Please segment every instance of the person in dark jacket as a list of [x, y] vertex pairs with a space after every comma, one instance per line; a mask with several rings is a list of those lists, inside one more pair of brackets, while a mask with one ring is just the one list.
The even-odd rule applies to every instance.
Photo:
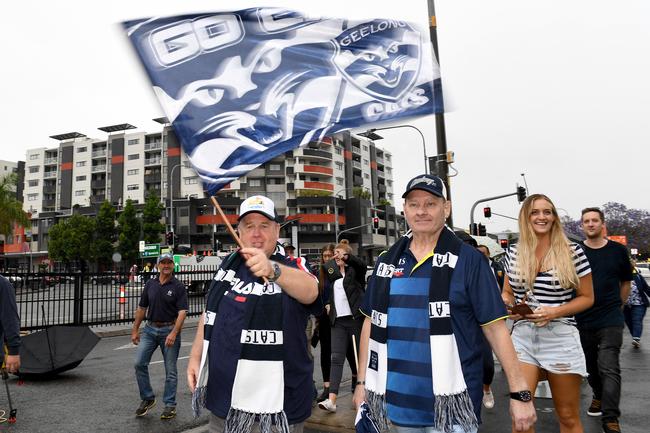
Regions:
[[12, 285], [4, 276], [0, 275], [0, 346], [6, 345], [7, 349], [7, 354], [1, 347], [3, 363], [8, 372], [15, 373], [19, 370], [20, 364], [20, 357], [19, 353], [20, 347], [20, 324], [15, 297], [15, 291]]
[[326, 276], [332, 284], [329, 312], [329, 317], [331, 325], [331, 364], [329, 398], [318, 403], [320, 408], [331, 412], [336, 412], [336, 402], [343, 369], [343, 365], [347, 350], [352, 343], [351, 339], [354, 338], [357, 348], [363, 323], [363, 316], [359, 310], [365, 293], [365, 279], [366, 265], [361, 259], [353, 255], [348, 240], [343, 240], [336, 246], [333, 260], [325, 264]]
[[633, 339], [632, 343], [633, 347], [637, 349], [641, 347], [641, 336], [643, 329], [643, 320], [650, 302], [648, 298], [650, 295], [650, 287], [637, 270], [633, 262], [633, 279], [631, 283], [631, 288], [629, 296], [623, 310], [624, 314], [625, 322]]

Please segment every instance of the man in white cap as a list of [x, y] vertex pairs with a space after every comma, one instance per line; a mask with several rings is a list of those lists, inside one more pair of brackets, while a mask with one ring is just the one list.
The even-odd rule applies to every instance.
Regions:
[[263, 433], [301, 433], [311, 412], [313, 386], [312, 382], [313, 362], [308, 353], [305, 331], [308, 316], [321, 310], [318, 294], [317, 278], [310, 274], [302, 258], [290, 260], [283, 247], [278, 241], [280, 228], [273, 202], [265, 196], [254, 196], [244, 200], [240, 207], [238, 229], [243, 248], [226, 258], [215, 276], [207, 296], [203, 325], [198, 326], [188, 365], [188, 382], [193, 394], [193, 407], [197, 415], [201, 405], [211, 410], [209, 432], [233, 432], [244, 433], [259, 429]]
[[[153, 352], [160, 346], [164, 361], [166, 376], [163, 398], [165, 406], [161, 416], [163, 420], [174, 418], [176, 414], [177, 362], [181, 341], [181, 330], [187, 314], [188, 306], [187, 292], [184, 285], [173, 276], [174, 265], [172, 253], [165, 253], [158, 256], [157, 265], [159, 271], [158, 276], [147, 281], [144, 287], [135, 316], [131, 337], [133, 344], [138, 345], [135, 368], [141, 403], [136, 412], [137, 417], [143, 417], [156, 403], [155, 396], [150, 383], [148, 368]], [[141, 333], [139, 333], [140, 323], [146, 318], [147, 322]]]

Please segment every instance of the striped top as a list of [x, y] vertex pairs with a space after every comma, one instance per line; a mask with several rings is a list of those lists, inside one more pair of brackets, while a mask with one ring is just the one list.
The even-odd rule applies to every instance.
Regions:
[[[537, 274], [533, 287], [533, 295], [541, 305], [551, 307], [556, 307], [567, 303], [575, 297], [575, 288], [561, 287], [555, 268]], [[523, 283], [523, 281], [518, 274], [517, 257], [517, 245], [513, 243], [508, 250], [505, 262], [506, 272], [517, 303], [523, 302], [526, 292], [526, 288]], [[575, 243], [570, 243], [569, 245], [573, 253], [573, 261], [577, 275], [580, 278], [592, 272], [587, 258], [583, 250], [579, 244]], [[568, 316], [557, 320], [575, 326], [576, 322], [573, 316]]]

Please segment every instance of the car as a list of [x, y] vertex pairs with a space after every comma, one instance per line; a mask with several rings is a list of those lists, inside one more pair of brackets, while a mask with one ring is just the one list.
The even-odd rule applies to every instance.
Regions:
[[636, 266], [637, 270], [641, 276], [647, 280], [650, 279], [650, 263], [637, 263]]

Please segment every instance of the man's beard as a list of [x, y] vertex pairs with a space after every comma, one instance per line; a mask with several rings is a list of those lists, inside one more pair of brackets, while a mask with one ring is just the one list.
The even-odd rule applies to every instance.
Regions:
[[603, 227], [602, 229], [592, 234], [588, 233], [590, 232], [584, 231], [585, 236], [590, 240], [597, 240], [602, 238], [603, 236]]

